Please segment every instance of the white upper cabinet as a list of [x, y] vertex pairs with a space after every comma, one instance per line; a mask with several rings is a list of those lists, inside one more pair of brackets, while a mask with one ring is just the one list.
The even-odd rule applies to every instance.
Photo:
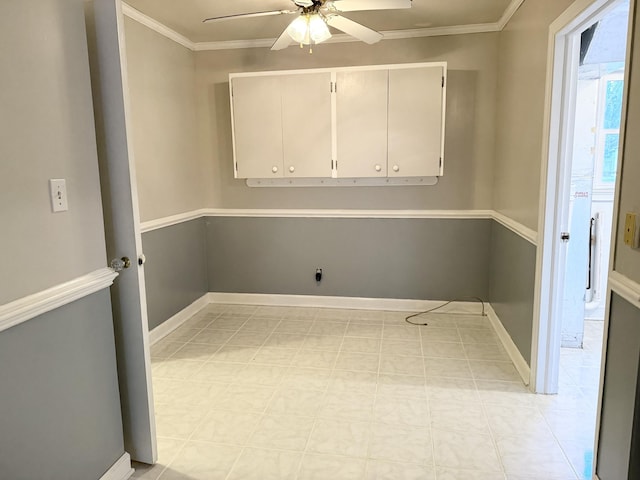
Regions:
[[232, 83], [233, 121], [235, 163], [236, 178], [260, 178], [281, 177], [283, 173], [283, 150], [282, 105], [280, 91], [280, 78], [271, 76], [257, 76], [235, 78]]
[[431, 184], [429, 178], [443, 175], [444, 121], [446, 97], [446, 63], [432, 63], [257, 73], [230, 75], [235, 171], [236, 178], [257, 179], [259, 185], [335, 185], [358, 184], [358, 178], [367, 184], [408, 184], [407, 179], [416, 178], [415, 184]]
[[332, 172], [331, 73], [321, 73], [298, 75], [287, 75], [280, 77], [282, 105], [282, 135], [284, 166], [284, 177], [331, 177]]
[[344, 178], [387, 177], [387, 110], [388, 70], [362, 70], [337, 72], [336, 103], [336, 135], [338, 167], [337, 172], [338, 176]]
[[441, 168], [443, 133], [444, 68], [438, 67], [395, 69], [389, 71], [388, 160], [389, 171], [387, 176], [394, 177], [423, 176], [441, 176]]

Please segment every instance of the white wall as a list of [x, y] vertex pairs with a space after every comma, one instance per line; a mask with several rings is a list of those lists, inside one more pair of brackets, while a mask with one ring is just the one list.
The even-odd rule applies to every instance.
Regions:
[[198, 149], [196, 117], [196, 100], [195, 57], [193, 52], [125, 16], [125, 37], [128, 66], [128, 75], [131, 99], [133, 146], [136, 169], [141, 219], [146, 221], [203, 208], [205, 204], [206, 191], [211, 189], [204, 174]]
[[[313, 54], [294, 46], [274, 53], [267, 48], [196, 52], [198, 93], [198, 124], [203, 163], [210, 166], [210, 187], [207, 200], [209, 207], [234, 208], [316, 208], [397, 209], [490, 209], [492, 200], [498, 33], [382, 41], [372, 47], [361, 43], [324, 44], [314, 48]], [[436, 187], [334, 188], [248, 188], [242, 180], [233, 180], [228, 75], [232, 72], [242, 72], [378, 64], [424, 62], [449, 61], [447, 128], [445, 147], [445, 175]]]
[[493, 207], [498, 211], [534, 230], [538, 228], [538, 210], [542, 146], [545, 88], [547, 69], [548, 29], [551, 23], [571, 4], [573, 0], [537, 0], [525, 2], [500, 34], [498, 65], [498, 96], [496, 130], [496, 150]]
[[[16, 0], [3, 0], [0, 12], [0, 57], [2, 61], [2, 73], [0, 77], [0, 176], [0, 249], [3, 253], [0, 262], [0, 304], [37, 292], [106, 266], [103, 224], [84, 17], [82, 0], [41, 0], [35, 10], [33, 3]], [[66, 178], [70, 211], [54, 214], [51, 210], [48, 181], [52, 178]]]

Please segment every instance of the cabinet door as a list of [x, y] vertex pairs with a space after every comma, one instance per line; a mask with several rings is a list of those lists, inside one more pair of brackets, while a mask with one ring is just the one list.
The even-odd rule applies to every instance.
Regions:
[[282, 100], [282, 139], [284, 154], [284, 173], [286, 177], [331, 177], [332, 145], [331, 104], [331, 73], [315, 73], [313, 74], [285, 75], [280, 77]]
[[242, 77], [232, 79], [233, 98], [234, 147], [236, 166], [236, 178], [270, 178], [283, 176], [282, 115], [282, 110], [279, 78], [274, 76], [263, 77]]
[[337, 73], [336, 115], [338, 177], [346, 178], [361, 177], [387, 177], [387, 130], [388, 70], [364, 71], [341, 72]]
[[425, 67], [409, 69], [395, 69], [389, 71], [389, 127], [388, 140], [389, 144], [388, 177], [427, 176], [436, 176], [440, 174], [440, 161], [442, 149], [443, 116], [443, 67]]

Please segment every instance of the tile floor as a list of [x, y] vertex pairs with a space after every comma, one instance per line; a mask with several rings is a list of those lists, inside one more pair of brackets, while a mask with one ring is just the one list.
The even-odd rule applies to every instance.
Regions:
[[528, 393], [485, 317], [447, 314], [429, 315], [427, 327], [408, 326], [403, 320], [406, 313], [351, 310], [211, 305], [152, 348], [159, 458], [157, 466], [134, 465], [137, 479], [185, 480], [292, 479], [348, 480], [352, 479], [437, 480], [583, 480], [591, 464], [582, 450], [591, 448], [597, 396], [585, 382], [598, 364], [593, 353], [579, 358], [574, 352], [563, 352], [562, 391], [559, 396], [539, 396]]

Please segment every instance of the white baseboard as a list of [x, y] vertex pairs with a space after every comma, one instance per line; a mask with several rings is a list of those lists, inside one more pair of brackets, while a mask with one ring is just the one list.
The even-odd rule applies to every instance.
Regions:
[[125, 452], [120, 458], [99, 480], [126, 480], [130, 478], [133, 474], [134, 470], [131, 465], [131, 460], [129, 454]]
[[487, 305], [487, 311], [488, 317], [495, 331], [508, 354], [521, 377], [526, 386], [530, 384], [531, 371], [529, 366], [503, 325], [496, 313], [491, 305]]
[[[268, 294], [229, 293], [212, 292], [208, 294], [209, 303], [275, 306], [332, 308], [349, 309], [402, 311], [413, 312], [423, 311], [440, 306], [447, 301], [374, 298], [342, 297], [334, 296], [294, 295]], [[481, 313], [481, 304], [473, 302], [453, 302], [440, 310], [441, 312], [460, 313]]]
[[153, 345], [174, 331], [195, 314], [205, 307], [210, 303], [209, 294], [206, 294], [201, 297], [185, 308], [149, 332], [149, 338], [150, 345]]

